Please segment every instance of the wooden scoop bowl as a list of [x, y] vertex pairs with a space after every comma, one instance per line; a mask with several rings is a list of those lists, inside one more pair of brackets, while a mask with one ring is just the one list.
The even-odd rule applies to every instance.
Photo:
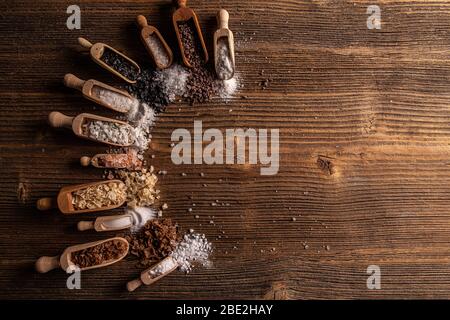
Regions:
[[[217, 20], [219, 29], [215, 32], [214, 37], [214, 60], [216, 73], [218, 77], [222, 80], [228, 80], [232, 78], [234, 74], [235, 66], [235, 55], [234, 40], [234, 36], [232, 32], [228, 26], [229, 18], [229, 14], [226, 10], [222, 9], [217, 13]], [[219, 39], [223, 39], [224, 38], [227, 40], [230, 57], [232, 63], [233, 69], [233, 75], [228, 78], [222, 78], [218, 69], [219, 63], [219, 51], [218, 53], [219, 48], [218, 43]]]
[[120, 124], [125, 126], [129, 126], [130, 132], [132, 132], [132, 127], [128, 123], [114, 119], [108, 118], [86, 113], [81, 114], [75, 117], [70, 117], [63, 114], [59, 112], [54, 111], [49, 114], [48, 120], [50, 125], [55, 128], [64, 128], [71, 129], [77, 136], [85, 139], [102, 143], [109, 145], [121, 147], [128, 147], [132, 145], [132, 143], [126, 144], [120, 144], [104, 141], [97, 140], [92, 138], [85, 134], [83, 127], [84, 124], [90, 121], [97, 121], [110, 122]]
[[123, 184], [123, 182], [119, 180], [108, 180], [99, 182], [63, 187], [58, 194], [57, 199], [51, 198], [42, 198], [37, 201], [37, 207], [40, 211], [44, 211], [52, 209], [57, 207], [63, 214], [68, 215], [83, 213], [89, 213], [102, 211], [114, 209], [119, 207], [123, 205], [125, 201], [115, 205], [107, 206], [99, 208], [92, 209], [76, 210], [72, 203], [73, 197], [72, 193], [79, 190], [84, 189], [88, 187], [101, 185], [102, 184], [117, 183]]
[[130, 99], [134, 99], [128, 92], [115, 88], [96, 80], [91, 79], [89, 80], [83, 80], [79, 78], [72, 74], [66, 74], [64, 78], [64, 83], [67, 87], [75, 89], [81, 91], [84, 97], [96, 103], [114, 111], [123, 113], [127, 113], [127, 111], [121, 110], [115, 106], [107, 103], [95, 94], [93, 88], [95, 87], [112, 92]]
[[115, 237], [104, 240], [78, 245], [76, 245], [66, 248], [62, 254], [58, 256], [49, 257], [47, 256], [40, 257], [35, 264], [35, 269], [40, 273], [46, 273], [56, 268], [61, 267], [65, 272], [70, 267], [77, 267], [71, 260], [71, 254], [75, 252], [83, 250], [110, 241], [120, 241], [126, 244], [126, 249], [122, 255], [118, 258], [113, 260], [107, 261], [101, 264], [83, 268], [80, 269], [80, 271], [85, 271], [91, 269], [99, 268], [108, 266], [117, 262], [123, 259], [127, 255], [129, 248], [129, 244], [126, 239], [119, 237]]
[[[172, 51], [156, 27], [148, 25], [147, 19], [142, 15], [138, 15], [136, 19], [137, 23], [141, 28], [140, 36], [143, 44], [146, 49], [152, 58], [155, 64], [158, 69], [164, 69], [170, 67], [173, 61], [173, 53]], [[156, 36], [162, 44], [165, 50], [168, 57], [168, 61], [167, 65], [161, 64], [157, 59], [154, 53], [148, 44], [147, 45], [146, 39], [153, 36]]]
[[174, 27], [178, 41], [181, 53], [182, 58], [184, 63], [187, 67], [192, 68], [190, 61], [186, 57], [184, 48], [179, 29], [178, 23], [183, 23], [188, 21], [192, 19], [194, 23], [197, 34], [197, 38], [200, 42], [203, 50], [205, 64], [208, 60], [208, 52], [204, 40], [199, 22], [197, 16], [194, 11], [186, 6], [188, 0], [177, 0], [178, 9], [174, 13], [172, 18]]
[[139, 66], [136, 62], [131, 59], [110, 46], [106, 44], [102, 43], [97, 43], [93, 44], [83, 37], [78, 38], [78, 43], [83, 47], [90, 50], [90, 55], [93, 61], [108, 71], [119, 77], [129, 83], [136, 83], [136, 80], [130, 79], [124, 75], [120, 73], [112, 67], [101, 60], [101, 58], [106, 48], [114, 52], [121, 57], [126, 60], [136, 68], [138, 75], [141, 71]]
[[[127, 289], [130, 293], [135, 290], [144, 284], [146, 285], [150, 285], [161, 279], [177, 269], [179, 265], [170, 255], [164, 259], [157, 264], [142, 272], [139, 279], [133, 280], [127, 283]], [[164, 272], [159, 273], [157, 270], [159, 268], [166, 263], [166, 267], [164, 267]]]
[[105, 216], [99, 217], [94, 221], [82, 221], [78, 222], [77, 227], [79, 231], [84, 231], [93, 229], [98, 232], [113, 231], [127, 229], [133, 226], [134, 219], [131, 214], [123, 214], [125, 215]]

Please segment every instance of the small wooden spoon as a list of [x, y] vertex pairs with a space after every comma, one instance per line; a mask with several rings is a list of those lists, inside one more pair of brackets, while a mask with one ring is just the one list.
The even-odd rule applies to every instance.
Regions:
[[188, 67], [193, 68], [190, 62], [186, 57], [184, 48], [179, 29], [178, 23], [185, 23], [192, 19], [194, 23], [196, 29], [197, 35], [202, 47], [204, 56], [204, 62], [206, 63], [208, 60], [208, 52], [204, 40], [199, 22], [197, 16], [194, 11], [186, 6], [188, 0], [177, 0], [178, 8], [174, 13], [172, 18], [182, 57], [184, 64]]
[[96, 246], [109, 241], [120, 241], [126, 244], [126, 249], [122, 255], [118, 258], [113, 260], [103, 262], [102, 264], [90, 266], [90, 267], [81, 268], [80, 271], [85, 271], [91, 269], [99, 268], [108, 266], [117, 262], [123, 259], [127, 255], [129, 248], [129, 244], [127, 240], [123, 238], [119, 237], [115, 237], [104, 240], [78, 245], [76, 245], [66, 248], [61, 255], [57, 256], [50, 257], [46, 256], [41, 257], [36, 261], [35, 266], [36, 271], [40, 273], [46, 273], [56, 268], [61, 267], [65, 272], [70, 266], [75, 267], [76, 266], [71, 260], [71, 255], [72, 253]]
[[[164, 69], [170, 67], [173, 61], [173, 55], [172, 51], [162, 36], [158, 29], [153, 26], [148, 25], [147, 19], [143, 15], [139, 15], [136, 19], [137, 23], [141, 28], [141, 32], [140, 34], [141, 40], [144, 46], [152, 58], [154, 62], [158, 69]], [[168, 59], [168, 61], [166, 65], [161, 64], [158, 60], [154, 53], [152, 49], [148, 44], [146, 40], [147, 39], [154, 36], [157, 37], [163, 46], [166, 52]]]
[[134, 143], [124, 144], [119, 144], [111, 142], [97, 140], [90, 137], [85, 133], [83, 129], [83, 125], [91, 121], [96, 121], [109, 122], [118, 124], [129, 127], [129, 131], [133, 133], [133, 129], [128, 123], [114, 119], [108, 118], [86, 113], [80, 114], [75, 117], [70, 117], [63, 114], [59, 112], [54, 111], [49, 114], [48, 120], [51, 126], [55, 128], [66, 128], [70, 129], [79, 137], [93, 141], [103, 143], [109, 145], [121, 147], [129, 147]]
[[78, 38], [78, 43], [85, 48], [90, 50], [90, 55], [93, 61], [98, 64], [105, 69], [119, 77], [129, 83], [136, 83], [136, 79], [130, 79], [126, 76], [122, 74], [115, 69], [111, 66], [104, 62], [101, 58], [105, 51], [105, 48], [110, 50], [120, 56], [133, 66], [136, 70], [136, 75], [138, 75], [141, 71], [140, 67], [136, 62], [131, 59], [110, 46], [106, 44], [102, 43], [97, 43], [93, 44], [83, 37]]
[[174, 271], [179, 267], [178, 263], [170, 256], [164, 259], [157, 264], [142, 272], [139, 279], [133, 280], [127, 283], [127, 289], [130, 293], [135, 290], [143, 284], [148, 285], [152, 284]]
[[77, 227], [79, 231], [84, 231], [93, 229], [97, 231], [97, 232], [114, 231], [120, 230], [127, 229], [133, 226], [134, 220], [132, 214], [123, 214], [125, 215], [105, 216], [99, 217], [94, 221], [82, 221], [78, 222]]
[[64, 83], [67, 87], [75, 89], [81, 91], [84, 97], [96, 103], [114, 111], [124, 113], [126, 113], [130, 110], [125, 110], [119, 108], [113, 104], [108, 103], [100, 98], [95, 92], [94, 88], [111, 92], [129, 99], [130, 99], [130, 104], [134, 99], [128, 92], [115, 88], [96, 80], [91, 79], [89, 80], [83, 80], [79, 78], [72, 74], [66, 74], [64, 78]]
[[[232, 32], [228, 26], [229, 14], [226, 10], [222, 9], [217, 13], [217, 20], [219, 28], [214, 35], [214, 55], [215, 68], [217, 76], [222, 80], [228, 80], [232, 78], [234, 74], [235, 66], [235, 59], [234, 40], [234, 36]], [[225, 78], [220, 74], [219, 69], [219, 60], [220, 56], [218, 43], [219, 39], [226, 39], [228, 44], [228, 48], [230, 57], [232, 63], [233, 73], [230, 77]]]
[[121, 206], [125, 203], [125, 200], [115, 205], [108, 206], [99, 208], [91, 209], [76, 210], [72, 204], [73, 196], [73, 192], [90, 187], [99, 185], [104, 184], [115, 183], [123, 185], [123, 182], [119, 180], [108, 180], [94, 183], [90, 183], [65, 187], [61, 188], [56, 199], [52, 198], [42, 198], [37, 201], [37, 209], [44, 211], [52, 209], [57, 207], [63, 214], [68, 215], [83, 213], [89, 213], [109, 210], [117, 208]]

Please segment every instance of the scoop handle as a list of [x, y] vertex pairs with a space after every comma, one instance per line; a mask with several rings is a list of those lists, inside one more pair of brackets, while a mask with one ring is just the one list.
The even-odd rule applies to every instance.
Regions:
[[148, 27], [148, 22], [145, 16], [141, 15], [139, 15], [136, 17], [136, 21], [138, 25], [142, 28], [146, 27], [147, 25]]
[[86, 81], [83, 80], [79, 78], [74, 75], [69, 73], [70, 74], [66, 74], [64, 78], [64, 83], [67, 87], [79, 90], [80, 91], [84, 90], [83, 89], [83, 87]]
[[55, 128], [61, 128], [63, 127], [71, 129], [72, 127], [72, 123], [74, 119], [74, 117], [70, 117], [63, 114], [55, 111], [50, 113], [48, 118], [49, 122], [50, 125]]
[[177, 0], [178, 7], [182, 7], [183, 8], [187, 6], [187, 0]]
[[136, 280], [129, 281], [127, 284], [127, 289], [130, 293], [131, 292], [135, 290], [144, 284], [143, 283], [140, 279], [134, 279]]
[[77, 225], [77, 229], [80, 231], [84, 231], [94, 229], [94, 226], [95, 222], [93, 221], [79, 221]]
[[56, 207], [56, 204], [53, 198], [42, 198], [37, 201], [36, 206], [38, 210], [43, 211], [49, 210]]
[[229, 27], [229, 14], [227, 10], [223, 9], [220, 9], [217, 15], [217, 21], [220, 29], [228, 29]]
[[84, 156], [80, 158], [80, 162], [81, 166], [85, 166], [86, 167], [90, 165], [91, 163], [91, 158], [87, 156]]
[[79, 37], [78, 39], [78, 43], [83, 47], [89, 49], [94, 45], [89, 41], [86, 39], [82, 37]]
[[57, 268], [60, 267], [60, 261], [59, 256], [55, 256], [51, 257], [47, 256], [43, 256], [38, 259], [35, 264], [35, 268], [37, 272], [41, 273], [45, 273], [49, 272], [49, 271]]

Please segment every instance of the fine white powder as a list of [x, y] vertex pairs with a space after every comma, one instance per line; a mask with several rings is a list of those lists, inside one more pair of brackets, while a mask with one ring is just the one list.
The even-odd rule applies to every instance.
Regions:
[[92, 91], [93, 95], [106, 104], [111, 108], [119, 112], [125, 112], [129, 111], [131, 107], [139, 104], [139, 101], [137, 99], [128, 97], [106, 89], [96, 86], [94, 86]]
[[147, 44], [152, 52], [155, 60], [156, 60], [157, 64], [159, 64], [163, 66], [167, 66], [169, 62], [169, 57], [165, 48], [163, 44], [157, 36], [153, 35], [152, 35], [145, 39]]
[[217, 69], [218, 75], [220, 79], [230, 79], [233, 75], [234, 71], [234, 67], [232, 61], [228, 44], [228, 38], [224, 37], [219, 39], [217, 45], [218, 49]]
[[177, 267], [177, 263], [172, 257], [168, 257], [163, 260], [152, 268], [149, 272], [149, 274], [153, 277], [151, 278], [156, 278], [165, 274], [169, 271], [172, 270]]
[[160, 85], [165, 96], [167, 96], [170, 102], [174, 102], [177, 97], [183, 96], [186, 91], [187, 80], [189, 76], [189, 71], [185, 68], [177, 64], [173, 64], [172, 66], [166, 69], [160, 71], [156, 74], [155, 79]]
[[112, 229], [119, 228], [125, 228], [132, 224], [133, 222], [131, 218], [127, 216], [124, 217], [118, 216], [116, 219], [103, 222], [102, 225], [104, 227], [107, 229], [114, 228]]
[[185, 234], [181, 242], [177, 246], [171, 255], [179, 265], [179, 270], [183, 272], [189, 273], [192, 269], [194, 264], [200, 264], [207, 267], [210, 263], [209, 259], [209, 255], [212, 251], [212, 247], [211, 243], [209, 243], [204, 234], [200, 234], [192, 232], [191, 233]]
[[133, 225], [131, 228], [131, 232], [136, 232], [140, 230], [148, 221], [156, 218], [157, 217], [157, 213], [152, 209], [147, 207], [136, 207], [132, 208], [127, 208], [125, 211], [126, 213], [131, 215], [133, 222], [132, 220]]

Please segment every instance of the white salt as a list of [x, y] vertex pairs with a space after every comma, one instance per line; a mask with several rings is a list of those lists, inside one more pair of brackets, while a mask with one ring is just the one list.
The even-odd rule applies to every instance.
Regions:
[[117, 219], [106, 221], [102, 223], [102, 226], [107, 229], [114, 228], [112, 229], [126, 228], [132, 225], [133, 222], [131, 218], [126, 216], [127, 217], [118, 216]]
[[238, 79], [239, 78], [235, 77], [228, 80], [224, 80], [219, 82], [219, 96], [223, 99], [228, 99], [234, 95], [238, 87]]
[[168, 257], [163, 260], [153, 267], [149, 272], [153, 279], [161, 276], [172, 270], [177, 267], [177, 263], [172, 257]]
[[189, 71], [185, 68], [177, 64], [173, 64], [172, 66], [166, 69], [159, 71], [158, 72], [155, 78], [155, 81], [159, 82], [163, 92], [168, 98], [170, 102], [174, 102], [177, 97], [181, 97], [186, 91], [186, 86], [189, 75]]
[[156, 116], [154, 111], [151, 107], [144, 103], [140, 103], [136, 105], [132, 105], [131, 108], [127, 114], [127, 118], [129, 122], [133, 125], [134, 129], [134, 146], [141, 150], [146, 150], [151, 140], [151, 129], [155, 121]]
[[228, 42], [228, 38], [223, 37], [218, 40], [217, 47], [218, 53], [217, 66], [216, 70], [220, 79], [229, 79], [233, 76], [234, 72], [234, 68], [229, 48]]
[[191, 271], [194, 264], [198, 263], [204, 266], [208, 266], [210, 263], [209, 259], [209, 255], [212, 251], [212, 247], [211, 243], [209, 243], [204, 234], [192, 233], [185, 234], [181, 242], [177, 246], [171, 255], [179, 265], [179, 270], [187, 273]]
[[131, 232], [136, 232], [140, 230], [148, 221], [153, 219], [157, 217], [157, 216], [156, 212], [152, 209], [147, 207], [136, 207], [132, 208], [128, 208], [126, 209], [126, 213], [132, 215], [133, 225], [131, 228]]
[[90, 121], [85, 127], [86, 135], [92, 139], [103, 142], [112, 143], [128, 146], [134, 143], [134, 131], [132, 127], [128, 125], [124, 124], [120, 124], [115, 122], [103, 121], [97, 121]]
[[145, 39], [147, 44], [152, 52], [154, 58], [157, 63], [163, 66], [167, 66], [169, 62], [169, 57], [165, 48], [163, 44], [157, 36], [153, 35], [151, 35], [151, 36]]
[[96, 86], [94, 86], [92, 91], [93, 95], [106, 104], [111, 108], [119, 112], [125, 112], [129, 111], [131, 107], [139, 104], [139, 101], [137, 99], [128, 97], [124, 95]]

